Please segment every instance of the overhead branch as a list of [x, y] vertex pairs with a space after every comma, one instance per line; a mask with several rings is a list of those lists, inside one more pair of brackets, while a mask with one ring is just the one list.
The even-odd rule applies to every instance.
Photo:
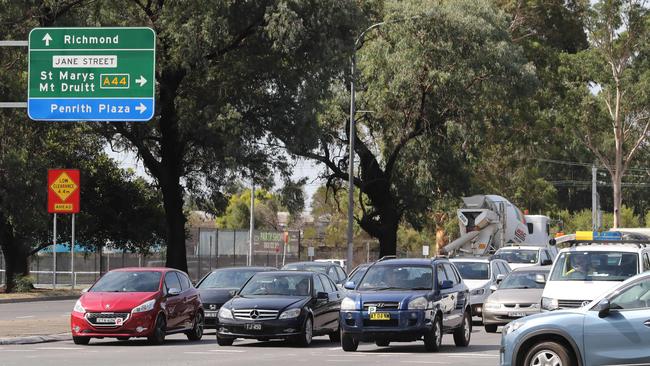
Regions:
[[[263, 11], [262, 14], [258, 17], [250, 24], [240, 32], [234, 36], [230, 43], [229, 43], [224, 47], [208, 54], [206, 57], [209, 60], [214, 60], [219, 58], [227, 53], [239, 48], [243, 43], [245, 39], [254, 34], [257, 28], [265, 24], [265, 14]], [[263, 9], [266, 7], [262, 7]]]
[[632, 149], [629, 152], [624, 162], [622, 175], [627, 169], [630, 161], [631, 161], [641, 145], [647, 138], [648, 129], [650, 128], [650, 119], [645, 125], [643, 130]]
[[591, 150], [603, 164], [610, 174], [610, 175], [614, 176], [614, 169], [611, 163], [607, 157], [603, 154], [600, 151], [592, 142], [591, 136], [588, 132], [585, 136], [585, 143], [589, 150]]

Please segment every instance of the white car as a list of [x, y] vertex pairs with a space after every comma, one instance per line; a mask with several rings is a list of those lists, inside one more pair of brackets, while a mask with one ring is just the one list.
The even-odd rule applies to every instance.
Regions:
[[507, 261], [512, 269], [533, 266], [542, 266], [551, 265], [555, 256], [558, 253], [554, 246], [552, 249], [538, 246], [509, 246], [507, 247], [503, 247], [496, 251], [495, 255], [499, 258]]
[[578, 237], [571, 247], [562, 249], [559, 253], [552, 268], [544, 289], [541, 306], [543, 311], [572, 308], [577, 308], [587, 304], [602, 294], [612, 289], [625, 280], [637, 274], [650, 270], [650, 248], [646, 248], [645, 244], [650, 244], [649, 240], [638, 240], [634, 242], [627, 240], [603, 240], [586, 239], [582, 240]]
[[473, 316], [482, 317], [483, 304], [492, 291], [491, 287], [496, 285], [512, 270], [505, 260], [488, 257], [457, 257], [450, 260], [457, 268], [470, 291], [470, 303]]
[[346, 260], [344, 259], [316, 259], [315, 262], [328, 262], [336, 264], [344, 268], [346, 268]]

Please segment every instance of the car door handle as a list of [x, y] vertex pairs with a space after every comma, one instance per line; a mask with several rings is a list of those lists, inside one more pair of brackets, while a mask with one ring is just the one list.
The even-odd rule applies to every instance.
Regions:
[[643, 324], [648, 327], [650, 327], [650, 320], [648, 320], [643, 323]]

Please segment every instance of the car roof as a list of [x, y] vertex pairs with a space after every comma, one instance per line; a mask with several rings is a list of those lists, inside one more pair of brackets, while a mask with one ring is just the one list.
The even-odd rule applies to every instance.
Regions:
[[389, 259], [377, 261], [375, 264], [376, 266], [383, 265], [432, 265], [432, 259], [416, 258], [400, 258], [398, 259]]
[[288, 270], [290, 271], [284, 270], [280, 270], [276, 271], [269, 271], [259, 272], [254, 275], [267, 275], [265, 274], [274, 275], [318, 275], [319, 273], [311, 271], [302, 271]]
[[111, 272], [166, 272], [173, 271], [184, 272], [182, 271], [177, 269], [165, 267], [126, 267], [122, 268], [119, 268], [108, 271]]
[[581, 244], [562, 249], [559, 253], [572, 252], [603, 252], [607, 251], [620, 252], [637, 253], [641, 252], [645, 248], [635, 244], [630, 243], [610, 244], [595, 244]]
[[547, 266], [534, 266], [520, 267], [512, 270], [512, 272], [549, 272], [551, 266], [549, 265]]
[[488, 263], [495, 260], [500, 260], [498, 259], [491, 259], [487, 257], [454, 257], [456, 258], [451, 258], [450, 261], [455, 262], [477, 262]]
[[236, 267], [226, 267], [214, 269], [213, 268], [212, 272], [223, 271], [247, 270], [271, 271], [273, 271], [278, 270], [274, 267], [254, 266], [240, 266]]
[[510, 250], [514, 249], [529, 250], [540, 250], [545, 249], [547, 248], [536, 246], [507, 246], [498, 249], [497, 252], [499, 252], [503, 250]]
[[298, 262], [288, 263], [283, 267], [296, 265], [297, 266], [303, 266], [307, 265], [312, 266], [317, 266], [326, 267], [330, 266], [337, 265], [337, 264], [330, 262], [321, 262], [309, 261], [305, 261], [303, 262]]

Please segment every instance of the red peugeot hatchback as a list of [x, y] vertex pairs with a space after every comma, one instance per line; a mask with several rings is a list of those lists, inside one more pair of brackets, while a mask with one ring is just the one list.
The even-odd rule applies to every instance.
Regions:
[[166, 334], [185, 332], [189, 340], [201, 340], [203, 333], [204, 314], [199, 294], [185, 273], [169, 268], [124, 268], [111, 271], [102, 276], [76, 303], [71, 315], [71, 327], [74, 344], [88, 344], [91, 338], [115, 337], [120, 340], [127, 340], [132, 337], [147, 337], [151, 344], [163, 344]]

